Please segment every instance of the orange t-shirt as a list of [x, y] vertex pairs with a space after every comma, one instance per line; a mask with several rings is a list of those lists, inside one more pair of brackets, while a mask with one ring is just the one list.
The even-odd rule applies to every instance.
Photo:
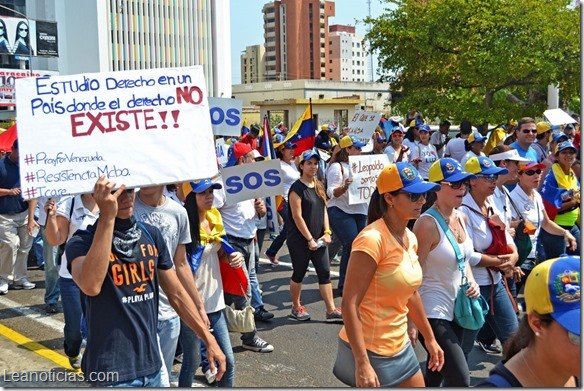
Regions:
[[[379, 219], [363, 229], [355, 239], [352, 245], [352, 252], [360, 251], [370, 255], [377, 264], [377, 269], [364, 296], [359, 308], [365, 345], [366, 349], [377, 354], [390, 357], [398, 353], [404, 349], [407, 343], [407, 304], [410, 298], [420, 285], [422, 281], [422, 270], [418, 261], [416, 237], [410, 230], [406, 229], [409, 245], [407, 253], [389, 231], [383, 219]], [[345, 341], [349, 342], [344, 326], [338, 336]]]

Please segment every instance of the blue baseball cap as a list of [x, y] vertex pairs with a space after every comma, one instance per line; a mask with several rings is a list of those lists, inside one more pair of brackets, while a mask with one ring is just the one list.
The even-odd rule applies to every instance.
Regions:
[[377, 181], [377, 190], [379, 194], [400, 190], [411, 193], [423, 193], [431, 191], [438, 191], [442, 187], [438, 184], [423, 180], [417, 169], [409, 163], [405, 162], [398, 162], [390, 164], [383, 169], [379, 175]]
[[442, 158], [433, 163], [430, 168], [428, 175], [429, 181], [437, 183], [442, 182], [458, 182], [467, 179], [476, 179], [476, 175], [464, 171], [461, 165], [457, 160], [450, 158]]
[[419, 125], [418, 128], [419, 131], [422, 131], [430, 133], [431, 131], [431, 130], [430, 126], [426, 124], [421, 124], [423, 125]]
[[464, 170], [472, 174], [489, 175], [505, 175], [509, 173], [508, 169], [504, 168], [497, 167], [494, 162], [490, 159], [486, 157], [481, 156], [479, 157], [473, 157], [469, 159], [464, 166]]
[[524, 294], [527, 313], [535, 312], [540, 315], [548, 314], [567, 331], [580, 336], [581, 327], [580, 276], [580, 256], [569, 256], [565, 254], [558, 258], [547, 260], [534, 267], [526, 281]]
[[311, 158], [316, 157], [319, 162], [321, 160], [320, 155], [315, 149], [310, 149], [305, 151], [301, 154], [301, 157], [300, 162], [311, 159]]
[[555, 152], [554, 150], [555, 155], [559, 154], [562, 151], [568, 149], [573, 149], [576, 154], [578, 151], [574, 145], [571, 141], [562, 141], [556, 145]]
[[488, 138], [486, 137], [481, 135], [481, 133], [477, 132], [473, 132], [469, 135], [468, 139], [468, 143], [470, 144], [476, 142], [478, 143], [483, 142]]
[[383, 137], [379, 137], [375, 140], [379, 143], [383, 143], [387, 142], [387, 139]]
[[222, 184], [213, 182], [209, 179], [204, 179], [198, 182], [190, 182], [191, 188], [192, 188], [192, 192], [197, 193], [201, 193], [208, 189], [208, 188], [217, 189], [222, 189]]
[[569, 140], [569, 136], [564, 133], [560, 131], [561, 132], [554, 132], [552, 135], [554, 143], [555, 142], [560, 142], [562, 138], [565, 138], [564, 142], [565, 141]]

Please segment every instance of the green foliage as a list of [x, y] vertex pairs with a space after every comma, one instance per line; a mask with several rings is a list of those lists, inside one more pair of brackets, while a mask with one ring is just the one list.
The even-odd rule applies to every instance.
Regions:
[[579, 9], [570, 7], [570, 0], [398, 0], [394, 1], [382, 0], [395, 6], [385, 8], [385, 13], [377, 19], [365, 19], [364, 23], [372, 23], [372, 29], [366, 36], [372, 51], [378, 52], [384, 80], [392, 83], [392, 91], [400, 91], [400, 100], [392, 102], [396, 111], [405, 112], [417, 107], [428, 118], [468, 119], [475, 123], [498, 123], [510, 118], [519, 118], [525, 116], [540, 116], [547, 106], [547, 85], [560, 85], [562, 97], [578, 96], [580, 86], [580, 34]]

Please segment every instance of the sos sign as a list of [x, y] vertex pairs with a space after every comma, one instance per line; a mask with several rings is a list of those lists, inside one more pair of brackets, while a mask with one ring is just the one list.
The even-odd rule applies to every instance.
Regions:
[[279, 160], [270, 160], [260, 162], [245, 164], [221, 169], [223, 179], [227, 205], [232, 205], [241, 201], [263, 197], [283, 194], [283, 185], [281, 177], [280, 166]]
[[219, 136], [233, 136], [237, 137], [241, 135], [242, 118], [242, 100], [238, 99], [220, 98], [213, 98], [209, 97], [209, 110], [212, 124], [213, 134]]

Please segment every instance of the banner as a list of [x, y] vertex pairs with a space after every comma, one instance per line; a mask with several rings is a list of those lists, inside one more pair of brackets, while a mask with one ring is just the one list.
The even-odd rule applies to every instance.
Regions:
[[264, 161], [239, 165], [221, 169], [221, 174], [223, 179], [227, 205], [233, 205], [241, 201], [258, 198], [259, 197], [263, 198], [268, 196], [284, 194], [283, 183], [281, 178], [280, 165], [279, 160], [268, 160]]
[[367, 143], [371, 140], [372, 136], [380, 122], [381, 115], [380, 113], [360, 111], [356, 111], [354, 115], [350, 121], [348, 126], [350, 129], [349, 134], [354, 134], [361, 142]]
[[141, 70], [61, 76], [17, 79], [17, 119], [19, 134], [21, 187], [23, 198], [50, 197], [91, 192], [99, 175], [105, 175], [119, 185], [123, 183], [129, 188], [189, 181], [216, 176], [218, 170], [207, 99], [206, 85], [202, 66], [193, 67]]
[[[16, 100], [15, 80], [21, 78], [30, 77], [31, 75], [29, 70], [5, 69], [0, 68], [0, 107], [15, 106]], [[34, 77], [58, 75], [58, 72], [54, 71], [38, 70], [33, 70], [33, 75]]]
[[368, 203], [370, 198], [376, 187], [376, 182], [379, 175], [385, 166], [389, 165], [389, 157], [385, 154], [376, 154], [374, 155], [363, 155], [349, 156], [349, 165], [351, 168], [351, 176], [353, 180], [348, 189], [349, 195], [349, 204]]
[[241, 134], [243, 101], [240, 99], [218, 98], [209, 97], [209, 101], [211, 120], [214, 135], [219, 136], [230, 136], [239, 137]]
[[31, 56], [41, 56], [58, 57], [58, 45], [57, 22], [39, 21], [14, 17], [6, 17], [4, 16], [0, 18], [0, 54], [6, 54], [18, 56], [21, 59], [27, 59]]

